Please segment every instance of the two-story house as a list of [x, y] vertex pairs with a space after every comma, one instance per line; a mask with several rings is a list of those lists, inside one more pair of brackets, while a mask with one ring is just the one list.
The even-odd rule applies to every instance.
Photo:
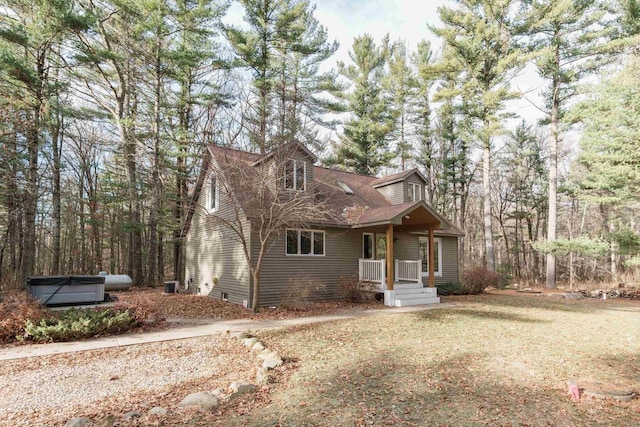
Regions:
[[[315, 193], [308, 197], [322, 196], [323, 204], [331, 209], [334, 215], [301, 229], [286, 229], [271, 243], [263, 259], [260, 277], [259, 300], [262, 306], [279, 305], [290, 293], [290, 288], [295, 281], [316, 286], [314, 296], [317, 300], [340, 298], [339, 285], [342, 280], [353, 278], [374, 284], [374, 291], [384, 293], [385, 304], [395, 306], [437, 303], [437, 283], [458, 282], [458, 238], [463, 234], [425, 202], [425, 177], [415, 169], [380, 178], [315, 166], [316, 158], [302, 143], [294, 142], [287, 158], [279, 167], [282, 173], [274, 172], [273, 183], [261, 185], [281, 186], [291, 191]], [[274, 158], [271, 153], [265, 156], [209, 145], [200, 179], [201, 184], [194, 193], [192, 204], [195, 213], [186, 234], [185, 247], [185, 278], [199, 293], [245, 305], [252, 301], [252, 278], [243, 252], [247, 246], [253, 252], [259, 251], [255, 232], [257, 218], [252, 215], [251, 196], [239, 189], [221, 191], [222, 185], [227, 190], [234, 183], [222, 182], [215, 170], [216, 158], [234, 162], [249, 174], [255, 168], [267, 165]], [[231, 218], [237, 215], [241, 209], [244, 247], [238, 239], [230, 238], [228, 230]]]

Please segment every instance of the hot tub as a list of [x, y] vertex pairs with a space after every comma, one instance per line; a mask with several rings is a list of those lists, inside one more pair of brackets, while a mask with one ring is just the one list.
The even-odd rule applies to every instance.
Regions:
[[105, 279], [101, 276], [91, 276], [62, 275], [58, 276], [39, 276], [29, 277], [27, 281], [30, 294], [46, 305], [83, 304], [103, 302], [105, 297]]

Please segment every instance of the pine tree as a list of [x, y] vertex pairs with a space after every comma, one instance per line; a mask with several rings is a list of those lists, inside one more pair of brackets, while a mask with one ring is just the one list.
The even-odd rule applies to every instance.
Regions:
[[443, 28], [431, 28], [435, 34], [443, 38], [446, 46], [441, 65], [443, 70], [462, 74], [460, 90], [469, 96], [469, 113], [477, 123], [475, 135], [483, 150], [483, 213], [486, 268], [491, 271], [495, 270], [494, 250], [492, 230], [491, 197], [490, 177], [491, 173], [491, 154], [494, 137], [502, 132], [501, 115], [506, 101], [513, 98], [517, 95], [509, 90], [509, 81], [524, 67], [522, 53], [518, 48], [514, 38], [511, 18], [515, 10], [515, 0], [458, 0], [455, 8], [442, 7], [438, 9]]
[[416, 157], [417, 163], [425, 169], [425, 175], [427, 179], [426, 195], [428, 203], [434, 205], [436, 190], [436, 183], [434, 162], [437, 156], [432, 125], [432, 113], [431, 92], [437, 78], [430, 42], [423, 40], [418, 43], [417, 49], [412, 56], [412, 63], [416, 70], [415, 83], [416, 87], [411, 121], [415, 127], [415, 131], [417, 142], [417, 153]]
[[277, 127], [273, 138], [284, 143], [296, 139], [320, 151], [325, 148], [319, 145], [317, 134], [317, 126], [328, 128], [333, 124], [324, 121], [323, 116], [327, 113], [339, 110], [338, 106], [324, 95], [325, 92], [334, 92], [340, 88], [333, 72], [319, 72], [319, 65], [333, 55], [338, 47], [338, 43], [329, 41], [327, 32], [314, 16], [315, 7], [305, 0], [294, 3], [291, 8], [283, 12], [278, 29], [280, 42], [275, 45], [277, 71], [274, 83], [277, 101], [275, 106]]
[[27, 143], [27, 159], [28, 164], [23, 202], [24, 206], [24, 229], [22, 269], [23, 281], [33, 273], [36, 262], [36, 217], [39, 194], [38, 178], [39, 174], [39, 151], [46, 137], [52, 98], [59, 81], [54, 81], [52, 72], [57, 54], [57, 47], [65, 37], [74, 32], [81, 32], [87, 28], [89, 20], [86, 16], [79, 14], [71, 0], [39, 0], [34, 2], [6, 1], [2, 9], [2, 20], [0, 24], [0, 67], [11, 84], [19, 88], [19, 100], [13, 105], [27, 117], [27, 126], [24, 130]]
[[[530, 0], [525, 3], [527, 10], [525, 24], [530, 34], [531, 48], [538, 54], [535, 62], [540, 76], [550, 84], [545, 93], [547, 121], [550, 125], [548, 207], [547, 240], [552, 241], [556, 239], [557, 218], [557, 181], [558, 155], [562, 132], [561, 127], [564, 111], [568, 102], [576, 93], [577, 83], [584, 77], [597, 71], [613, 53], [604, 42], [615, 34], [615, 26], [609, 21], [614, 18], [608, 14], [605, 2], [599, 1], [565, 0]], [[556, 259], [551, 251], [547, 254], [546, 275], [546, 283], [549, 288], [556, 288]]]
[[412, 136], [411, 121], [417, 89], [417, 82], [407, 49], [405, 41], [396, 41], [391, 47], [388, 63], [389, 72], [384, 81], [384, 87], [393, 105], [393, 109], [396, 116], [396, 121], [392, 135], [396, 141], [396, 145], [395, 150], [400, 161], [400, 169], [404, 171], [407, 169], [409, 161], [413, 158], [413, 147], [411, 142]]
[[381, 45], [377, 47], [371, 35], [366, 34], [355, 38], [349, 55], [353, 64], [347, 65], [342, 62], [338, 63], [339, 73], [351, 82], [352, 91], [342, 92], [341, 98], [347, 101], [352, 116], [344, 122], [343, 131], [333, 149], [333, 156], [326, 162], [338, 165], [357, 173], [376, 175], [382, 167], [388, 166], [394, 154], [388, 151], [388, 139], [394, 127], [395, 116], [390, 107], [391, 103], [384, 95], [382, 88], [382, 80], [384, 76], [384, 67], [388, 58], [389, 46], [388, 35], [383, 39]]

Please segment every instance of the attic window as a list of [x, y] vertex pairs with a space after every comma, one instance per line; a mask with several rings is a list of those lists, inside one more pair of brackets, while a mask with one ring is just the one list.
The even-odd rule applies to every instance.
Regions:
[[284, 184], [285, 188], [289, 189], [305, 191], [306, 189], [306, 163], [301, 160], [290, 159], [285, 163]]
[[345, 183], [341, 181], [336, 181], [336, 183], [347, 195], [351, 195], [354, 194], [353, 190]]

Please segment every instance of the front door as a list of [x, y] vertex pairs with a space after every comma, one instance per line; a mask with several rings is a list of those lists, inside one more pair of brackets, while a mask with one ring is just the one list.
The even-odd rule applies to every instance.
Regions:
[[419, 236], [419, 252], [418, 256], [421, 261], [422, 266], [421, 269], [423, 277], [428, 275], [428, 237]]
[[[429, 238], [425, 236], [419, 236], [419, 253], [418, 255], [422, 265], [422, 276], [425, 277], [429, 276], [428, 269], [429, 251], [428, 249], [429, 243]], [[440, 247], [439, 238], [434, 240], [434, 271], [436, 276], [439, 276], [439, 271], [440, 255], [439, 251]]]
[[374, 259], [374, 233], [363, 233], [363, 238], [362, 243], [363, 247], [362, 251], [363, 259]]

